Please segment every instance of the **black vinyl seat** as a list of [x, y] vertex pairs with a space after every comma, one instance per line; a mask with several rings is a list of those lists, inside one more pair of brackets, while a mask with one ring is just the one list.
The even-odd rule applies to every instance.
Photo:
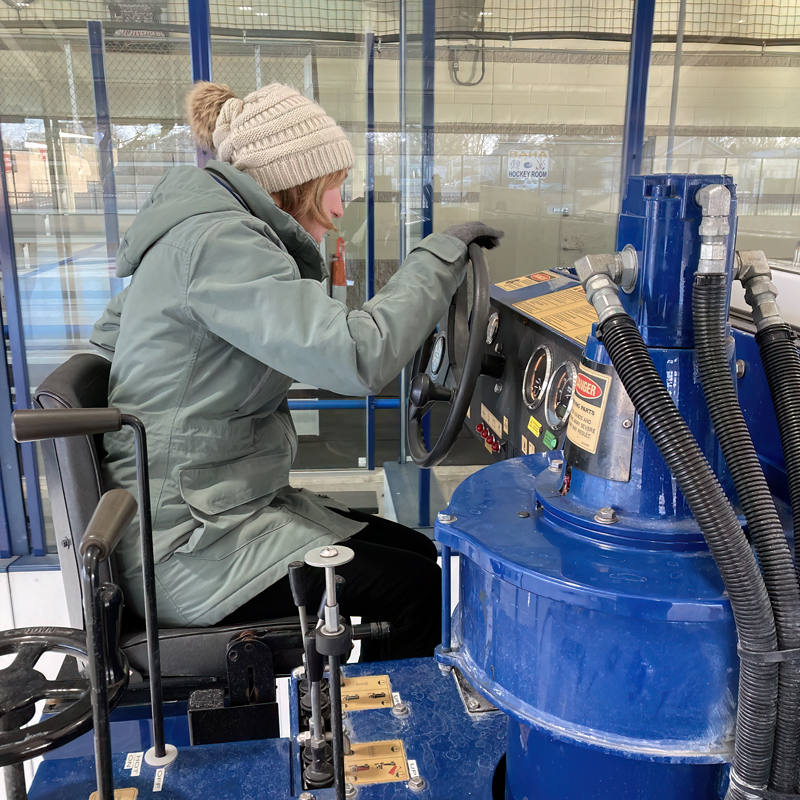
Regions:
[[[84, 630], [78, 544], [104, 490], [100, 466], [104, 453], [102, 436], [77, 436], [41, 441], [47, 483], [70, 625]], [[163, 677], [221, 679], [226, 677], [226, 645], [233, 637], [244, 631], [257, 631], [272, 651], [275, 675], [286, 675], [303, 660], [299, 618], [282, 618], [241, 625], [200, 628], [159, 629], [161, 664]], [[110, 361], [99, 355], [87, 353], [73, 356], [49, 375], [38, 387], [33, 400], [39, 408], [97, 408], [107, 406]], [[124, 616], [122, 646], [132, 668], [147, 678], [147, 652], [144, 622], [129, 610]], [[116, 582], [113, 556], [101, 568], [100, 581]]]

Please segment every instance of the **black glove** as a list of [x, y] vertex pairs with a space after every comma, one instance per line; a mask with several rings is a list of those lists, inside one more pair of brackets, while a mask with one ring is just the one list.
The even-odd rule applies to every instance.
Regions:
[[443, 233], [459, 239], [467, 246], [474, 243], [486, 249], [492, 249], [499, 246], [499, 240], [504, 236], [504, 232], [490, 227], [479, 221], [468, 222], [452, 226], [446, 229]]

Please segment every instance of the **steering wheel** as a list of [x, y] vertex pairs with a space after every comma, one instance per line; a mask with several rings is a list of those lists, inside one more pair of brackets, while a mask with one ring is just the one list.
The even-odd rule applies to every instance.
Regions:
[[[487, 263], [483, 249], [474, 243], [469, 246], [468, 253], [472, 269], [471, 307], [467, 280], [463, 280], [454, 295], [447, 313], [436, 330], [425, 341], [415, 356], [408, 401], [408, 443], [413, 462], [424, 468], [430, 468], [440, 463], [453, 446], [463, 424], [482, 366], [485, 337], [489, 314], [490, 288]], [[422, 419], [436, 401], [449, 403], [448, 415], [440, 435], [430, 451], [426, 447], [421, 425]]]
[[[88, 678], [78, 678], [71, 680], [49, 680], [34, 668], [37, 662], [46, 652], [61, 653], [85, 663], [89, 660], [84, 632], [70, 628], [42, 627], [38, 628], [16, 629], [0, 632], [0, 656], [14, 655], [13, 661], [0, 672], [0, 768], [41, 755], [76, 738], [92, 727], [91, 687]], [[32, 726], [21, 727], [34, 716], [34, 704], [41, 700], [53, 700], [74, 701], [63, 710]], [[118, 652], [117, 657], [123, 660], [120, 679], [108, 687], [109, 707], [114, 708], [127, 687], [129, 672], [124, 656]]]

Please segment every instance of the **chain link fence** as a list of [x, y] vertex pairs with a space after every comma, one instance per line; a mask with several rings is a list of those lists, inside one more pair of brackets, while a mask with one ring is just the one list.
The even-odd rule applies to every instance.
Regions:
[[[582, 37], [619, 38], [630, 34], [634, 0], [440, 0], [436, 4], [436, 30], [441, 34], [484, 33], [491, 36], [562, 35], [573, 33]], [[396, 36], [399, 32], [398, 5], [396, 0], [281, 0], [268, 2], [264, 0], [215, 0], [210, 4], [212, 29], [222, 33], [273, 36], [282, 32], [303, 32], [335, 40], [358, 40], [369, 27], [379, 36]], [[114, 2], [110, 0], [30, 0], [29, 5], [14, 7], [14, 0], [0, 4], [0, 24], [61, 23], [94, 19], [107, 21], [109, 31], [130, 38], [168, 38], [170, 32], [188, 30], [188, 13], [186, 0], [141, 0], [137, 2]], [[800, 19], [795, 1], [756, 2], [749, 0], [691, 0], [687, 3], [685, 36], [709, 40], [779, 41], [800, 38]], [[654, 30], [656, 37], [675, 37], [680, 0], [658, 0]], [[410, 30], [418, 29], [421, 18], [421, 0], [409, 2]]]

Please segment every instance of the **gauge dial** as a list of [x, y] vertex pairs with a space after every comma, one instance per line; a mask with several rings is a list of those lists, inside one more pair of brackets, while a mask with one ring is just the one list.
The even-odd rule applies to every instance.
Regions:
[[573, 394], [577, 373], [576, 365], [571, 361], [566, 361], [556, 369], [551, 379], [548, 390], [545, 412], [547, 423], [554, 430], [560, 430], [566, 425], [573, 401]]
[[525, 371], [523, 385], [523, 398], [526, 405], [532, 410], [538, 408], [544, 399], [552, 367], [552, 356], [549, 347], [542, 345], [536, 349], [529, 360]]
[[490, 345], [493, 343], [499, 327], [499, 316], [497, 312], [493, 312], [490, 317], [489, 320], [486, 333], [486, 344]]
[[436, 376], [440, 370], [444, 359], [445, 349], [445, 336], [441, 333], [435, 340], [432, 350], [430, 360], [430, 371], [431, 375]]

